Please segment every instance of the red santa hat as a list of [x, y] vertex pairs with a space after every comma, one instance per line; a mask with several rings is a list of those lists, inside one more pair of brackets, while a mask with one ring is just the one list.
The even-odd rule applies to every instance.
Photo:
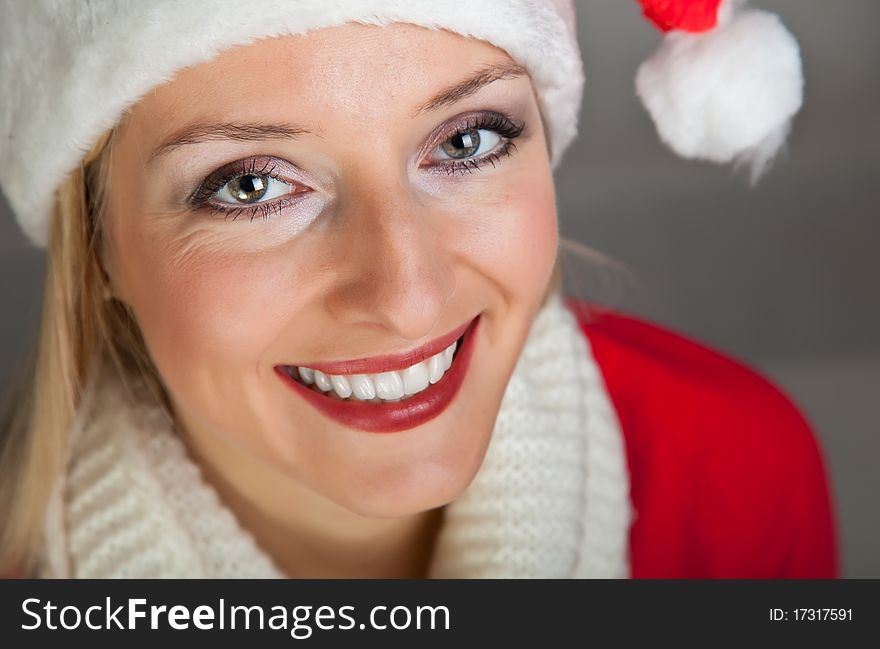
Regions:
[[[154, 87], [171, 79], [178, 70], [207, 61], [224, 49], [268, 37], [302, 33], [351, 21], [378, 26], [402, 21], [483, 40], [500, 47], [528, 70], [547, 126], [554, 168], [575, 136], [584, 80], [572, 0], [433, 0], [263, 0], [252, 6], [233, 0], [88, 0], [29, 0], [10, 7], [2, 0], [5, 10], [0, 26], [0, 123], [0, 185], [23, 229], [35, 245], [46, 245], [55, 191], [103, 132], [115, 125], [125, 111]], [[747, 163], [756, 179], [781, 147], [803, 96], [798, 45], [774, 15], [745, 7], [743, 0], [640, 0], [646, 15], [668, 34], [655, 55], [638, 69], [637, 90], [655, 121], [661, 138], [681, 155], [715, 161]]]
[[803, 98], [803, 77], [798, 43], [776, 15], [748, 7], [743, 0], [640, 0], [645, 15], [666, 35], [658, 49], [638, 70], [636, 78], [637, 92], [654, 121], [661, 139], [678, 154], [685, 157], [749, 166], [752, 182], [756, 181], [784, 145], [793, 118], [801, 106]]

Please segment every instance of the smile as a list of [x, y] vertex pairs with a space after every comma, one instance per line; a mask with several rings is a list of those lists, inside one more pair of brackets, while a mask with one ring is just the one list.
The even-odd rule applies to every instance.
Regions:
[[333, 362], [275, 366], [276, 372], [287, 385], [325, 415], [350, 427], [369, 432], [396, 432], [417, 426], [437, 416], [446, 409], [457, 393], [468, 367], [476, 333], [481, 319], [479, 315], [468, 323], [421, 347], [401, 354]]

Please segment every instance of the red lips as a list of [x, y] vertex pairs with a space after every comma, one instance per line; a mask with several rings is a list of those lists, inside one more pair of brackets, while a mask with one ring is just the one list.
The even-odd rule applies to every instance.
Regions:
[[440, 380], [405, 401], [374, 404], [353, 399], [343, 400], [315, 391], [291, 377], [284, 365], [274, 367], [282, 381], [326, 416], [348, 427], [369, 432], [397, 432], [418, 426], [441, 414], [451, 403], [462, 383], [470, 361], [481, 317], [477, 316], [471, 322], [420, 348], [401, 355], [392, 355], [338, 362], [303, 364], [304, 366], [330, 374], [378, 373], [399, 370], [430, 357], [446, 348], [463, 334], [463, 338], [455, 353], [452, 364]]
[[301, 363], [300, 366], [320, 371], [326, 374], [344, 375], [357, 374], [376, 374], [384, 372], [401, 370], [429, 358], [442, 351], [463, 335], [464, 331], [475, 321], [471, 321], [460, 326], [445, 335], [418, 348], [403, 353], [378, 356], [344, 361], [314, 362]]

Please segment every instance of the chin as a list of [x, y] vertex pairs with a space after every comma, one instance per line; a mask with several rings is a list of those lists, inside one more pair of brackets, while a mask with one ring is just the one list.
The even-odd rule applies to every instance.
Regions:
[[471, 438], [479, 441], [478, 445], [470, 444], [436, 452], [420, 452], [420, 457], [403, 459], [395, 464], [384, 463], [370, 471], [365, 471], [363, 465], [357, 467], [356, 480], [350, 475], [346, 484], [355, 489], [349, 489], [334, 500], [351, 511], [364, 516], [385, 518], [409, 516], [446, 505], [458, 498], [470, 485], [480, 468], [491, 437], [491, 428], [486, 432]]

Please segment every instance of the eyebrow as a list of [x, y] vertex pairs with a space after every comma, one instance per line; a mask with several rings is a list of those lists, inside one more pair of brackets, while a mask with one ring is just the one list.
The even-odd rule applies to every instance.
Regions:
[[267, 124], [255, 123], [247, 124], [230, 122], [214, 124], [196, 124], [185, 127], [169, 137], [156, 147], [150, 155], [148, 162], [168, 153], [173, 150], [182, 146], [208, 141], [223, 140], [248, 141], [261, 141], [269, 139], [292, 139], [311, 132], [307, 129], [293, 124]]
[[[225, 140], [246, 141], [263, 141], [269, 139], [293, 139], [311, 133], [309, 129], [293, 124], [274, 124], [229, 122], [213, 124], [195, 124], [187, 126], [168, 137], [153, 150], [148, 159], [148, 163], [182, 146], [209, 141]], [[527, 75], [527, 70], [514, 62], [485, 65], [464, 80], [443, 89], [418, 107], [413, 116], [437, 110], [472, 95], [485, 86], [497, 80], [510, 79]]]
[[527, 75], [527, 69], [514, 62], [504, 62], [506, 63], [491, 64], [483, 67], [463, 81], [454, 84], [442, 90], [420, 106], [413, 116], [415, 117], [425, 112], [430, 112], [459, 101], [475, 93], [483, 87], [497, 80], [514, 78]]

